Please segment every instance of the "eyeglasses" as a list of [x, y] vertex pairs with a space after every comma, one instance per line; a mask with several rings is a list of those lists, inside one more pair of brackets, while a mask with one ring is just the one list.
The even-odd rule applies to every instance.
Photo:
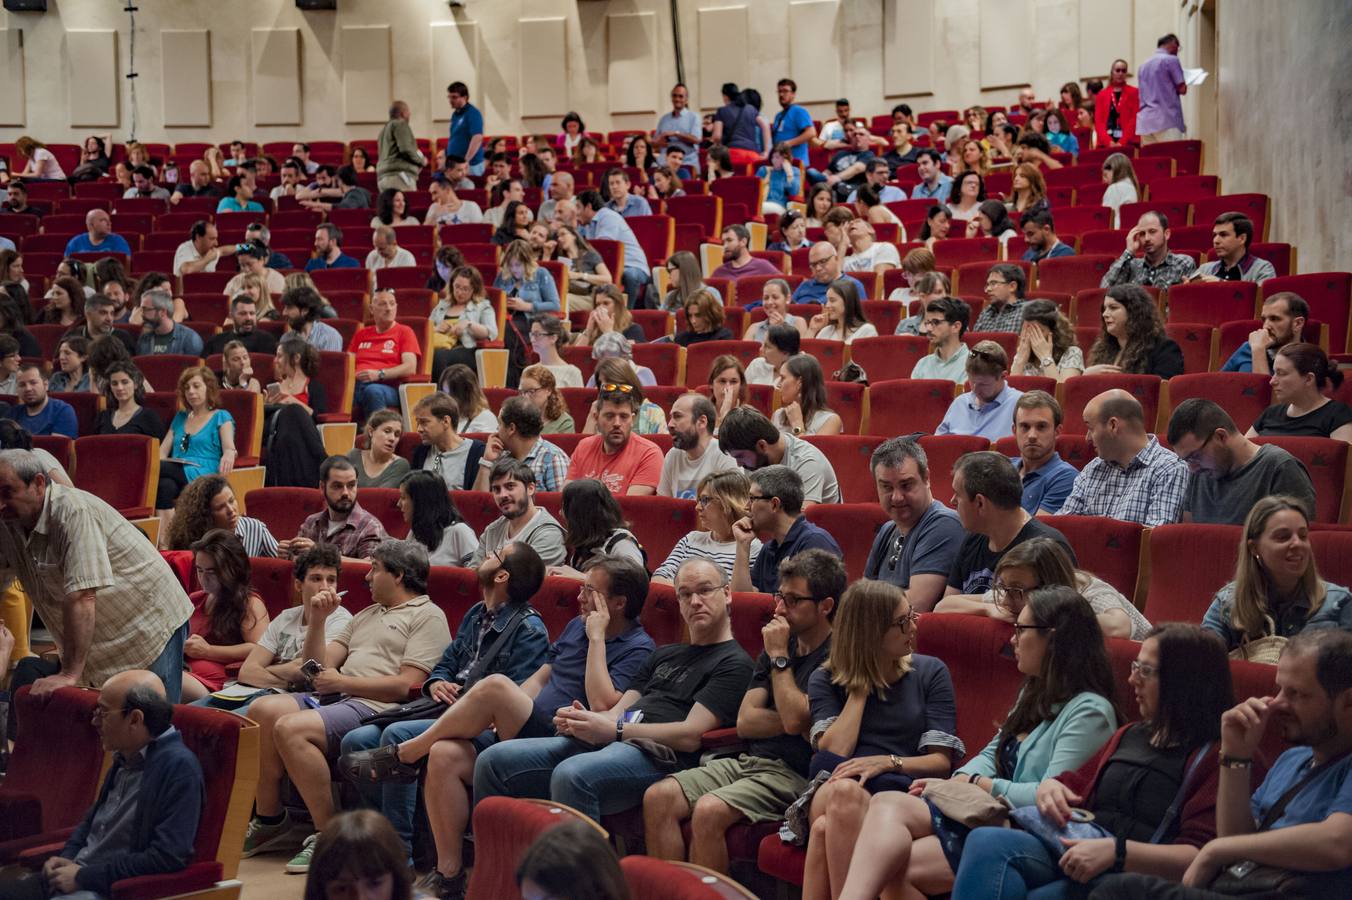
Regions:
[[683, 589], [677, 590], [676, 594], [679, 602], [687, 602], [696, 596], [703, 598], [709, 597], [718, 591], [723, 589], [726, 586], [722, 584], [716, 585], [706, 585], [698, 586], [692, 589]]
[[1133, 660], [1130, 664], [1130, 673], [1144, 679], [1150, 679], [1156, 677], [1159, 672], [1159, 667]]
[[600, 390], [604, 392], [617, 392], [625, 394], [631, 394], [635, 389], [632, 385], [626, 384], [617, 384], [608, 382], [600, 385]]
[[108, 709], [97, 704], [92, 711], [92, 719], [99, 721], [103, 720], [108, 716], [116, 713], [124, 715], [130, 712], [130, 708], [126, 706], [118, 709]]
[[828, 258], [817, 260], [809, 260], [809, 265], [811, 269], [817, 269], [826, 266], [834, 257], [828, 257]]
[[1020, 638], [1025, 631], [1033, 630], [1036, 631], [1050, 630], [1054, 630], [1054, 626], [1035, 624], [1028, 625], [1015, 623], [1014, 628], [1015, 636]]
[[815, 602], [815, 598], [809, 595], [798, 595], [777, 590], [773, 595], [773, 599], [778, 602], [782, 602], [786, 607], [795, 605], [802, 602], [809, 601]]
[[1006, 601], [1011, 600], [1016, 600], [1021, 601], [1025, 600], [1031, 589], [1015, 586], [1007, 586], [998, 580], [992, 585], [992, 590], [998, 604], [1005, 605]]
[[753, 495], [749, 494], [748, 499], [749, 503], [753, 503], [759, 500], [771, 500], [775, 498], [770, 497], [763, 495]]
[[1191, 466], [1199, 465], [1202, 460], [1202, 453], [1210, 442], [1216, 437], [1214, 432], [1196, 449], [1183, 458], [1183, 462]]
[[706, 495], [701, 495], [696, 498], [696, 503], [699, 508], [704, 508], [714, 501], [713, 497]]
[[891, 627], [896, 627], [904, 631], [913, 627], [918, 620], [919, 614], [912, 610], [905, 615], [898, 618], [891, 623]]
[[1012, 283], [1006, 280], [994, 279], [988, 279], [986, 282], [986, 287], [1007, 285]]

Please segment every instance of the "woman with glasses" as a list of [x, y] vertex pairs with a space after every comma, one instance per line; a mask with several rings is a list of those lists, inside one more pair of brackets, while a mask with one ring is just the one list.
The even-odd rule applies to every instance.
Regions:
[[[1056, 586], [1034, 590], [1019, 615], [1010, 642], [1023, 684], [1012, 709], [986, 747], [952, 775], [954, 781], [975, 785], [1016, 808], [1034, 804], [1039, 783], [1045, 778], [1078, 768], [1107, 742], [1119, 724], [1113, 674], [1097, 619], [1087, 601], [1071, 588]], [[949, 892], [969, 828], [946, 816], [922, 794], [928, 779], [917, 779], [908, 792], [888, 791], [873, 796], [852, 859], [841, 900], [873, 900], [889, 885], [907, 895]]]
[[646, 570], [646, 554], [637, 538], [630, 529], [617, 500], [599, 479], [585, 478], [568, 482], [562, 491], [561, 510], [566, 530], [565, 545], [567, 553], [565, 565], [548, 567], [548, 574], [583, 580], [583, 571], [596, 556], [611, 555], [624, 557], [637, 563]]
[[1009, 548], [996, 566], [992, 588], [979, 596], [952, 595], [941, 599], [934, 609], [935, 613], [962, 613], [986, 616], [1011, 623], [1016, 621], [1031, 592], [1042, 588], [1058, 586], [1068, 587], [1083, 596], [1093, 609], [1102, 632], [1109, 637], [1142, 640], [1152, 625], [1130, 601], [1113, 587], [1090, 573], [1075, 568], [1069, 555], [1061, 544], [1051, 538], [1033, 538]]
[[233, 532], [213, 528], [192, 544], [196, 581], [202, 588], [190, 595], [194, 610], [189, 620], [190, 633], [184, 645], [185, 669], [182, 680], [182, 702], [189, 703], [202, 699], [212, 692], [221, 690], [227, 679], [237, 672], [269, 625], [269, 615], [260, 597], [250, 590], [250, 562], [243, 545]]
[[528, 332], [531, 348], [538, 358], [540, 366], [547, 368], [554, 376], [556, 382], [559, 387], [584, 387], [581, 370], [576, 366], [569, 363], [562, 356], [561, 351], [568, 341], [568, 332], [562, 319], [548, 314], [531, 316], [528, 327]]
[[[1215, 837], [1221, 715], [1234, 704], [1230, 666], [1222, 642], [1196, 625], [1170, 624], [1154, 628], [1141, 645], [1129, 678], [1141, 719], [1118, 729], [1099, 752], [1075, 770], [1067, 770], [1043, 781], [1037, 788], [1035, 806], [1051, 827], [1064, 827], [1075, 808], [1089, 812], [1109, 836], [1077, 841], [1055, 854], [1033, 833], [1013, 828], [979, 827], [967, 837], [953, 884], [952, 896], [1012, 899], [1033, 896], [1081, 896], [1090, 892], [1106, 872], [1149, 872], [1178, 882], [1204, 844]], [[1058, 882], [1077, 882], [1062, 893], [1049, 886]]]
[[176, 387], [180, 409], [171, 421], [169, 430], [162, 439], [160, 453], [161, 461], [156, 503], [157, 513], [161, 521], [161, 533], [166, 533], [173, 517], [174, 501], [189, 482], [205, 474], [230, 475], [237, 455], [235, 444], [235, 425], [229, 412], [219, 408], [220, 390], [216, 376], [205, 366], [187, 367], [181, 374]]
[[819, 772], [831, 772], [812, 795], [808, 817], [810, 824], [803, 891], [805, 900], [840, 896], [872, 795], [887, 791], [907, 791], [916, 778], [944, 778], [950, 774], [954, 757], [966, 755], [962, 743], [956, 736], [956, 707], [951, 677], [942, 660], [914, 653], [917, 617], [901, 588], [884, 582], [859, 580], [844, 592], [836, 612], [829, 660], [810, 679], [808, 690], [814, 750], [809, 777], [814, 780]]
[[[665, 561], [658, 566], [650, 580], [655, 583], [673, 584], [675, 575], [683, 563], [692, 556], [708, 558], [731, 578], [737, 550], [732, 524], [749, 515], [750, 480], [741, 468], [708, 475], [698, 485], [696, 495], [697, 522], [700, 528], [681, 537]], [[753, 537], [750, 545], [749, 565], [753, 567], [762, 547], [760, 540]]]
[[952, 219], [960, 220], [965, 224], [977, 217], [981, 204], [987, 199], [983, 177], [976, 171], [970, 169], [954, 176], [948, 201], [948, 210]]
[[1126, 146], [1135, 142], [1137, 113], [1139, 108], [1139, 89], [1126, 83], [1129, 76], [1129, 63], [1119, 58], [1112, 63], [1109, 84], [1095, 96], [1095, 115], [1096, 147], [1103, 148], [1114, 146]]
[[662, 308], [672, 312], [684, 309], [690, 297], [702, 290], [711, 292], [722, 304], [721, 294], [716, 288], [705, 286], [699, 261], [693, 253], [683, 250], [673, 253], [666, 263], [669, 287]]
[[478, 535], [464, 520], [450, 495], [442, 478], [431, 470], [410, 471], [399, 484], [398, 508], [409, 529], [409, 538], [423, 546], [427, 550], [429, 564], [435, 566], [463, 566], [479, 547]]
[[445, 294], [432, 309], [429, 318], [432, 324], [433, 376], [437, 380], [448, 366], [458, 363], [473, 366], [477, 363], [476, 350], [479, 341], [493, 341], [498, 339], [498, 320], [495, 305], [486, 297], [482, 277], [477, 268], [462, 265], [452, 271]]
[[570, 434], [575, 432], [575, 423], [562, 396], [559, 392], [554, 374], [548, 367], [541, 365], [533, 365], [523, 370], [518, 390], [521, 395], [525, 396], [540, 410], [544, 423], [542, 434]]
[[816, 358], [808, 354], [799, 354], [783, 361], [776, 383], [780, 399], [780, 406], [773, 414], [772, 421], [780, 430], [796, 435], [831, 435], [843, 433], [844, 428], [842, 418], [829, 407], [824, 376]]

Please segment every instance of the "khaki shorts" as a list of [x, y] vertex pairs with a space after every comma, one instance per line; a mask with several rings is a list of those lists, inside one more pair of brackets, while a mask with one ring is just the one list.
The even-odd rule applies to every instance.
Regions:
[[720, 758], [700, 767], [681, 771], [671, 775], [680, 785], [692, 808], [700, 797], [711, 794], [739, 812], [753, 823], [777, 821], [806, 788], [807, 780], [779, 760], [743, 754], [736, 758]]

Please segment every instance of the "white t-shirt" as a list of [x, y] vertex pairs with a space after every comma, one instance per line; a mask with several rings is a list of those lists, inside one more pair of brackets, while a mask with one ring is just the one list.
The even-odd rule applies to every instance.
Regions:
[[773, 385], [775, 381], [775, 372], [773, 367], [765, 358], [757, 357], [746, 367], [747, 384]]
[[463, 566], [479, 547], [478, 537], [471, 526], [462, 521], [450, 526], [444, 531], [442, 540], [439, 546], [429, 554], [429, 564], [435, 566]]
[[[440, 452], [430, 446], [423, 465], [423, 470], [436, 472], [439, 467], [442, 478], [450, 490], [462, 490], [465, 482], [465, 471], [472, 443], [469, 439], [463, 439], [459, 446], [450, 451]], [[436, 464], [440, 457], [440, 467]]]
[[[173, 274], [177, 276], [182, 274], [182, 268], [185, 263], [194, 262], [202, 258], [202, 254], [198, 253], [195, 246], [191, 240], [186, 240], [176, 248], [172, 266]], [[202, 271], [215, 272], [219, 257], [210, 261]]]
[[901, 263], [897, 247], [889, 242], [876, 241], [865, 251], [847, 256], [844, 261], [843, 266], [844, 272], [872, 271], [880, 264], [890, 264], [895, 267], [900, 267]]
[[562, 365], [548, 365], [544, 366], [554, 375], [557, 388], [574, 387], [585, 387], [580, 368], [570, 364]]
[[485, 434], [497, 432], [498, 422], [491, 409], [486, 408], [468, 421], [460, 420], [457, 424], [456, 431], [461, 434]]
[[[713, 539], [710, 532], [700, 531], [693, 531], [682, 537], [677, 543], [666, 560], [654, 571], [653, 576], [674, 579], [679, 567], [688, 559], [698, 557], [709, 559], [723, 570], [731, 578], [736, 556], [736, 541], [718, 542]], [[749, 551], [749, 561], [753, 566], [762, 547], [760, 540], [753, 538]]]
[[[273, 618], [257, 644], [272, 653], [277, 661], [284, 662], [295, 659], [303, 650], [306, 627], [302, 623], [304, 606], [293, 606], [283, 611]], [[346, 609], [339, 607], [332, 612], [325, 621], [325, 643], [334, 641], [343, 631], [352, 616]]]
[[45, 148], [38, 148], [34, 151], [33, 160], [35, 167], [36, 177], [55, 180], [67, 178], [64, 171], [53, 154]]
[[1109, 207], [1114, 211], [1114, 227], [1120, 227], [1120, 207], [1125, 204], [1137, 202], [1139, 198], [1129, 179], [1122, 179], [1109, 186], [1105, 191], [1103, 196], [1102, 205]]
[[[803, 433], [810, 435], [819, 433], [835, 412], [827, 410], [819, 410], [813, 416], [810, 422], [806, 423]], [[774, 411], [772, 418], [772, 422], [780, 431], [792, 433], [792, 428], [789, 424], [783, 409], [781, 408]]]
[[816, 337], [821, 340], [842, 340], [846, 344], [851, 344], [855, 339], [878, 336], [876, 328], [870, 323], [863, 324], [847, 335], [842, 336], [835, 324], [831, 323], [820, 330]]
[[717, 440], [712, 440], [698, 460], [691, 462], [686, 451], [673, 447], [665, 456], [657, 490], [657, 495], [685, 499], [694, 499], [699, 485], [709, 475], [738, 468], [736, 461], [721, 450]]
[[401, 247], [396, 250], [395, 257], [391, 261], [382, 256], [377, 250], [373, 249], [367, 255], [365, 261], [365, 268], [369, 270], [406, 267], [413, 267], [417, 265], [415, 257], [408, 249]]
[[454, 212], [440, 211], [430, 207], [424, 222], [429, 225], [460, 224], [476, 224], [484, 221], [484, 217], [481, 207], [474, 201], [462, 200], [460, 205]]

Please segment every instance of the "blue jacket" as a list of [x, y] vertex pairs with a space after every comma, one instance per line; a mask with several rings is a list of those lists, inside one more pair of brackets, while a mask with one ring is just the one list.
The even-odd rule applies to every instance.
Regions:
[[[503, 674], [519, 685], [548, 661], [549, 640], [546, 628], [538, 613], [532, 609], [512, 636], [511, 645], [503, 648], [482, 675]], [[486, 612], [485, 603], [481, 601], [473, 606], [462, 620], [453, 640], [423, 685], [423, 693], [430, 696], [429, 689], [433, 682], [440, 680], [459, 683], [459, 673], [468, 666], [473, 658], [480, 624]], [[486, 638], [486, 647], [497, 641], [510, 619], [511, 603], [502, 607], [491, 629], [497, 634]]]
[[[174, 329], [170, 336], [170, 342], [164, 353], [201, 356], [203, 348], [203, 341], [196, 331], [179, 323], [175, 323]], [[137, 355], [154, 355], [154, 335], [150, 332], [144, 332], [137, 338]]]
[[[204, 799], [204, 776], [197, 756], [183, 744], [180, 732], [171, 728], [147, 745], [145, 766], [139, 790], [131, 849], [106, 860], [97, 860], [82, 865], [76, 878], [79, 888], [105, 896], [111, 895], [114, 882], [133, 877], [180, 871], [191, 861]], [[116, 756], [98, 798], [59, 855], [72, 860], [85, 847], [95, 812], [104, 802], [116, 776], [125, 764]]]

